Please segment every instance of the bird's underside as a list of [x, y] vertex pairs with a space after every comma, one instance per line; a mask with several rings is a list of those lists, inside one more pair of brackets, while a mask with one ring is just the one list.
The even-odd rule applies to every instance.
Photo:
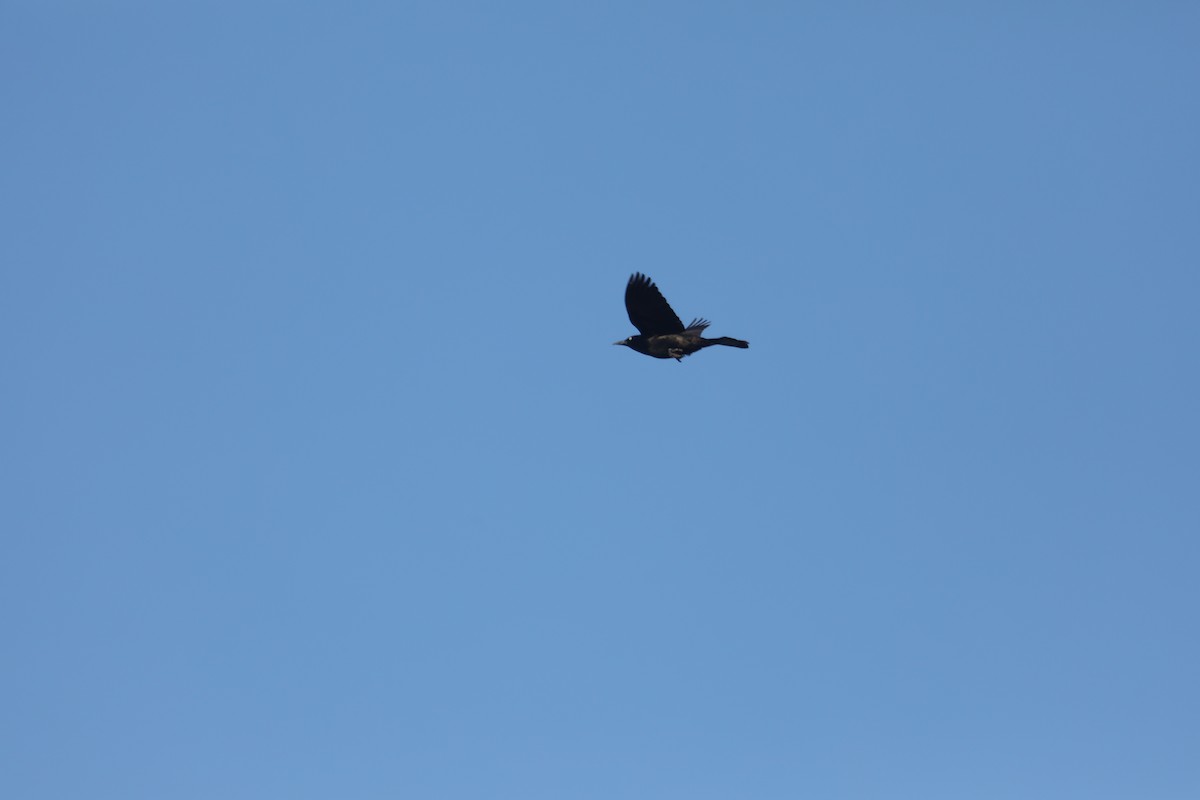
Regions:
[[658, 358], [673, 358], [680, 362], [684, 356], [713, 345], [723, 345], [746, 349], [749, 342], [728, 337], [705, 339], [702, 334], [710, 324], [706, 319], [696, 318], [686, 328], [650, 278], [640, 273], [635, 273], [630, 277], [625, 294], [625, 303], [630, 320], [640, 333], [614, 344], [627, 346], [638, 352]]

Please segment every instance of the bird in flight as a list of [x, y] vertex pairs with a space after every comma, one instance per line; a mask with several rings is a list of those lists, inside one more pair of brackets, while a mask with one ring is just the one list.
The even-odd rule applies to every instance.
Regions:
[[626, 346], [640, 353], [663, 359], [673, 358], [680, 362], [683, 357], [709, 346], [722, 345], [745, 349], [749, 347], [748, 342], [728, 337], [708, 339], [701, 336], [710, 323], [702, 318], [695, 318], [686, 328], [650, 278], [640, 273], [634, 273], [629, 279], [625, 293], [625, 303], [630, 320], [640, 333], [613, 344]]

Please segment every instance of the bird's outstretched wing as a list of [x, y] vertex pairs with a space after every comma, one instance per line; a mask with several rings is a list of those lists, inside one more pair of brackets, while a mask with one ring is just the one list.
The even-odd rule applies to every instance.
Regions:
[[640, 273], [635, 273], [630, 277], [625, 294], [625, 303], [630, 320], [643, 336], [650, 336], [683, 332], [684, 326], [651, 279]]

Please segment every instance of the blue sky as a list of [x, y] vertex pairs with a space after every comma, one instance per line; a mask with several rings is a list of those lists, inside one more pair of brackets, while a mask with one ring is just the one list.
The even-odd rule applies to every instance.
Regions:
[[[729, 3], [8, 3], [1, 8], [0, 331], [2, 478], [0, 794], [34, 798], [1191, 798], [1200, 794], [1198, 295], [1200, 291], [1200, 11], [1186, 3], [847, 4]], [[609, 345], [632, 332], [621, 299], [630, 272], [651, 274], [681, 316], [713, 319], [712, 334], [749, 339], [751, 350], [709, 349], [677, 365]]]

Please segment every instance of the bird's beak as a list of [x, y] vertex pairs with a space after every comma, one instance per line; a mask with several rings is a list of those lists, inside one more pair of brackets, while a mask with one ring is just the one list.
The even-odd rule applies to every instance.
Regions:
[[622, 341], [613, 342], [612, 344], [615, 345], [620, 345], [624, 344], [624, 343], [623, 339]]

